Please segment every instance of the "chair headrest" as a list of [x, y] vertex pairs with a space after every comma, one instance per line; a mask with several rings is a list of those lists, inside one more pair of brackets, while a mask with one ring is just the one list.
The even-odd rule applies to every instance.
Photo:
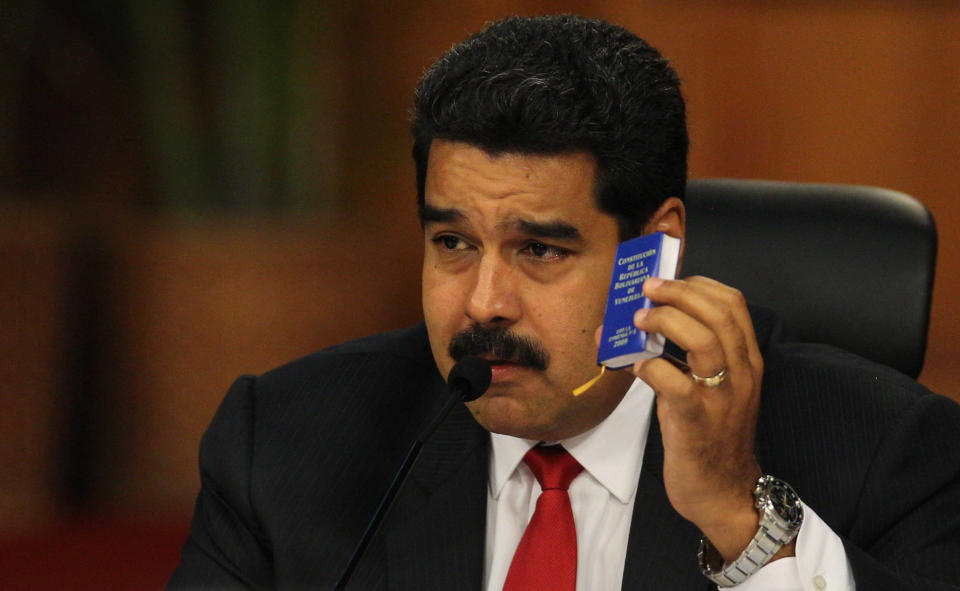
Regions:
[[778, 310], [787, 328], [802, 341], [829, 343], [890, 366], [915, 378], [921, 372], [925, 353], [937, 242], [934, 220], [926, 208], [910, 196], [886, 189], [860, 186], [726, 179], [690, 180], [687, 189], [687, 237], [681, 274], [708, 276], [740, 289], [749, 301]]

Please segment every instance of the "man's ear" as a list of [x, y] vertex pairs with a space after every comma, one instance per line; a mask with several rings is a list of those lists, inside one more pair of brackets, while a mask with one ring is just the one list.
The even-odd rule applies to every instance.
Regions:
[[664, 201], [653, 215], [648, 222], [644, 233], [647, 234], [657, 232], [663, 232], [667, 235], [681, 239], [680, 261], [682, 262], [683, 253], [686, 245], [685, 234], [686, 213], [684, 204], [679, 198], [673, 197], [669, 197]]

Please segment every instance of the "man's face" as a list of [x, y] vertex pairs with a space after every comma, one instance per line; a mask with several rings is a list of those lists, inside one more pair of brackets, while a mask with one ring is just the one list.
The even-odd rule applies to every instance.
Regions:
[[602, 320], [618, 238], [616, 219], [598, 210], [594, 202], [596, 166], [593, 156], [581, 152], [550, 156], [507, 154], [494, 157], [468, 144], [436, 139], [431, 146], [425, 185], [423, 291], [423, 308], [431, 346], [439, 370], [446, 376], [459, 356], [478, 355], [492, 361], [493, 379], [487, 394], [467, 405], [478, 422], [490, 431], [537, 440], [558, 440], [584, 432], [604, 419], [621, 399], [633, 377], [625, 372], [610, 373], [584, 394], [575, 398], [571, 391], [598, 373], [594, 332]]

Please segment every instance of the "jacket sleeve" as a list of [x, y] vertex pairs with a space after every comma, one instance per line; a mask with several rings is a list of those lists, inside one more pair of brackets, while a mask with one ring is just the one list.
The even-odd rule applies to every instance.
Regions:
[[273, 587], [273, 571], [270, 547], [260, 531], [250, 498], [251, 469], [254, 451], [254, 423], [256, 378], [244, 375], [232, 385], [201, 441], [200, 458], [201, 489], [197, 499], [189, 537], [182, 551], [181, 560], [168, 585], [168, 589], [264, 589]]

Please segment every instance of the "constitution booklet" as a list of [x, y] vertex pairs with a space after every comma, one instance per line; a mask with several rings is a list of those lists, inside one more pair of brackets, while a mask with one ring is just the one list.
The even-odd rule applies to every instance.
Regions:
[[662, 354], [665, 340], [662, 334], [649, 334], [636, 328], [633, 322], [634, 313], [641, 308], [652, 308], [653, 304], [642, 292], [642, 283], [652, 276], [668, 280], [675, 279], [678, 265], [681, 240], [659, 232], [623, 242], [619, 245], [615, 259], [603, 324], [597, 362], [611, 369], [617, 369], [629, 366], [639, 359], [655, 357]]

